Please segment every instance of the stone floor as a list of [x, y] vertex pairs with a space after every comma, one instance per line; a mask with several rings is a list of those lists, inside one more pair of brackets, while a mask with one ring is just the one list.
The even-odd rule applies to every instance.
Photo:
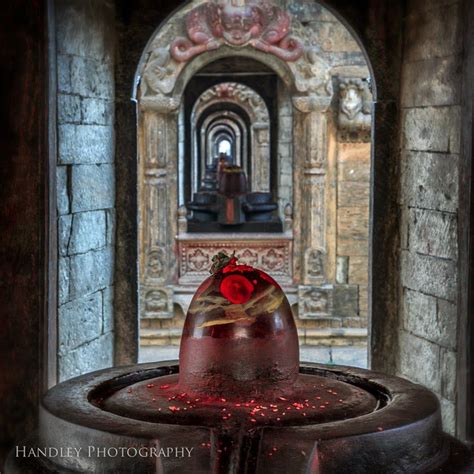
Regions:
[[[353, 367], [367, 368], [367, 348], [363, 346], [329, 347], [319, 347], [304, 345], [300, 347], [300, 360], [308, 362], [315, 362], [329, 364], [355, 366]], [[179, 346], [140, 346], [139, 362], [149, 362], [165, 360], [178, 360]]]

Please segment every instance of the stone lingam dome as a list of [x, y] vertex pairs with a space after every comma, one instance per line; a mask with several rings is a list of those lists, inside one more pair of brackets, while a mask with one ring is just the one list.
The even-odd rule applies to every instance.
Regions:
[[221, 251], [213, 260], [212, 275], [201, 284], [193, 298], [188, 311], [181, 342], [179, 384], [182, 389], [189, 392], [236, 397], [246, 394], [260, 396], [269, 391], [288, 391], [297, 378], [299, 367], [299, 350], [297, 332], [289, 303], [282, 289], [274, 279], [262, 271], [247, 265], [239, 265], [236, 258]]

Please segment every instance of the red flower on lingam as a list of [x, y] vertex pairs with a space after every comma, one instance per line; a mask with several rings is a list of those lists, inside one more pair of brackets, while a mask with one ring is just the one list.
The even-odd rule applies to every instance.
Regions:
[[251, 297], [254, 290], [254, 285], [245, 277], [241, 275], [237, 274], [233, 274], [228, 276], [223, 279], [220, 285], [220, 291], [223, 296], [229, 301], [234, 304], [243, 304], [247, 302]]

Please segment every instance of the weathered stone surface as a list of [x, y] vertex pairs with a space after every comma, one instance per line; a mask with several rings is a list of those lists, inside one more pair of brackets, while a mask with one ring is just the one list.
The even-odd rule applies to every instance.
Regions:
[[403, 107], [426, 106], [439, 106], [456, 104], [460, 103], [461, 82], [460, 78], [461, 70], [461, 57], [458, 55], [441, 58], [433, 58], [411, 63], [406, 63], [403, 69], [402, 88], [402, 95], [401, 99]]
[[113, 281], [113, 249], [109, 247], [102, 250], [90, 252], [70, 257], [70, 281], [69, 300], [98, 291], [111, 285]]
[[462, 45], [461, 22], [462, 15], [460, 15], [461, 2], [452, 4], [445, 5], [422, 12], [416, 10], [408, 16], [405, 43], [405, 52], [406, 60], [411, 61], [416, 61], [428, 58], [437, 57], [444, 57], [461, 52]]
[[347, 284], [348, 282], [349, 264], [349, 257], [345, 256], [339, 256], [337, 257], [336, 266], [336, 283], [341, 284]]
[[108, 100], [89, 98], [84, 98], [81, 105], [83, 121], [84, 124], [107, 125], [112, 125], [114, 116], [113, 102]]
[[445, 398], [438, 395], [440, 401], [443, 431], [454, 436], [456, 429], [456, 409], [455, 404], [451, 401], [445, 399]]
[[73, 212], [112, 208], [114, 205], [115, 192], [114, 173], [114, 166], [107, 164], [100, 165], [88, 165], [74, 166], [72, 170], [72, 202], [71, 204]]
[[113, 334], [109, 333], [100, 337], [69, 352], [63, 355], [59, 355], [59, 380], [60, 382], [85, 373], [113, 366]]
[[429, 209], [456, 212], [458, 205], [458, 155], [450, 155], [427, 153], [406, 152], [402, 154], [402, 186], [403, 192], [402, 201], [411, 206]]
[[69, 297], [70, 277], [70, 263], [69, 258], [65, 257], [58, 258], [58, 303], [62, 304], [68, 301]]
[[440, 394], [440, 376], [439, 363], [440, 351], [439, 346], [402, 330], [399, 335], [400, 355], [400, 374], [405, 377], [411, 380], [422, 384]]
[[57, 112], [58, 116], [58, 124], [77, 124], [81, 122], [81, 100], [79, 96], [72, 95], [58, 94]]
[[349, 283], [352, 285], [361, 285], [368, 286], [368, 271], [369, 267], [368, 262], [368, 257], [355, 256], [351, 256], [349, 260]]
[[59, 354], [64, 355], [71, 350], [100, 336], [102, 329], [102, 295], [100, 291], [88, 297], [72, 301], [59, 307], [58, 316]]
[[[341, 238], [347, 238], [357, 240], [363, 240], [367, 241], [368, 237], [368, 226], [369, 212], [368, 207], [350, 207], [346, 208], [338, 208], [338, 233]], [[349, 251], [348, 255], [353, 255]]]
[[354, 240], [355, 239], [340, 237], [338, 235], [337, 242], [337, 248], [338, 254], [342, 255], [357, 256], [368, 256], [368, 239]]
[[67, 166], [57, 166], [56, 170], [57, 190], [57, 211], [59, 215], [61, 215], [69, 213], [69, 204], [68, 185]]
[[103, 308], [102, 309], [103, 318], [102, 325], [102, 333], [106, 333], [110, 332], [114, 330], [114, 307], [113, 303], [114, 299], [114, 287], [112, 286], [103, 290], [102, 295]]
[[69, 94], [71, 93], [71, 57], [66, 55], [58, 54], [57, 59], [57, 71], [58, 91]]
[[412, 209], [410, 222], [409, 245], [410, 250], [420, 253], [455, 260], [457, 257], [457, 222], [456, 215], [443, 212], [431, 211], [426, 210]]
[[58, 218], [58, 248], [60, 256], [65, 256], [68, 254], [68, 250], [71, 233], [72, 219], [72, 215], [65, 215]]
[[92, 97], [108, 99], [113, 99], [114, 94], [113, 71], [113, 67], [112, 63], [99, 60], [75, 56], [73, 56], [70, 65], [70, 92], [81, 95], [83, 97]]
[[69, 255], [84, 253], [92, 250], [99, 249], [106, 246], [107, 242], [106, 235], [106, 216], [104, 211], [93, 211], [74, 214], [72, 220], [72, 229], [67, 250]]
[[460, 147], [460, 119], [461, 115], [459, 106], [455, 106], [417, 108], [407, 109], [402, 113], [403, 131], [403, 147], [408, 150], [441, 152], [452, 153], [459, 153]]
[[338, 186], [338, 207], [358, 207], [369, 206], [370, 187], [369, 183], [361, 182], [341, 181]]
[[446, 301], [418, 292], [404, 289], [404, 303], [402, 319], [404, 328], [408, 331], [416, 335], [446, 348], [456, 348], [456, 306]]
[[456, 352], [450, 351], [442, 348], [441, 353], [440, 363], [441, 379], [441, 395], [445, 398], [449, 400], [454, 402], [456, 399]]
[[367, 183], [368, 188], [369, 187], [370, 175], [370, 144], [364, 143], [338, 143], [338, 179], [341, 181], [355, 181]]
[[115, 244], [116, 222], [116, 214], [115, 209], [109, 209], [105, 211], [106, 215], [107, 238], [107, 244], [114, 246]]
[[360, 47], [346, 28], [343, 27], [341, 23], [336, 21], [337, 22], [320, 22], [317, 29], [315, 29], [316, 35], [316, 40], [322, 49], [329, 52], [356, 52], [360, 51]]
[[[67, 0], [62, 2], [61, 7], [57, 9], [57, 17], [56, 21], [57, 29], [57, 47], [59, 53], [80, 56], [89, 57], [107, 60], [111, 57], [112, 30], [108, 20], [108, 15], [113, 15], [113, 10], [108, 7], [108, 2], [102, 1], [97, 1], [92, 4], [85, 2], [78, 2], [74, 0]], [[87, 25], [86, 29], [83, 25]]]
[[338, 285], [334, 287], [333, 300], [333, 315], [336, 317], [354, 317], [358, 315], [358, 286]]
[[114, 159], [114, 149], [113, 130], [110, 126], [94, 125], [77, 125], [67, 124], [59, 126], [58, 137], [59, 161], [63, 164], [80, 164], [103, 163], [111, 163]]
[[410, 289], [415, 290], [451, 301], [455, 301], [457, 294], [456, 266], [455, 262], [424, 255], [403, 251], [401, 261], [401, 271], [402, 285]]
[[367, 318], [368, 314], [368, 287], [366, 286], [359, 286], [359, 314], [361, 318]]

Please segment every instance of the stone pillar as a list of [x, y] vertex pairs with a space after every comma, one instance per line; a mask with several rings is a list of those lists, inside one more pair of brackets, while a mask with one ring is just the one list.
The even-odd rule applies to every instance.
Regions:
[[327, 143], [326, 135], [327, 129], [327, 122], [326, 113], [332, 97], [307, 96], [293, 97], [293, 104], [295, 108], [293, 133], [294, 139], [294, 161], [295, 165], [294, 180], [294, 190], [295, 202], [299, 204], [299, 209], [294, 209], [294, 228], [299, 230], [294, 235], [295, 252], [294, 267], [295, 280], [306, 285], [321, 284], [325, 281], [326, 234], [325, 229], [326, 221], [325, 206], [326, 167]]
[[175, 250], [175, 237], [177, 233], [177, 181], [178, 119], [177, 110], [179, 103], [173, 99], [145, 98], [140, 101], [138, 145], [139, 153], [139, 198], [140, 208], [138, 225], [140, 246], [139, 261], [140, 318], [173, 318], [173, 295], [172, 284], [177, 280], [177, 266]]
[[251, 161], [252, 165], [251, 174], [251, 192], [270, 192], [270, 131], [269, 122], [253, 123], [251, 133], [251, 149], [252, 157]]

